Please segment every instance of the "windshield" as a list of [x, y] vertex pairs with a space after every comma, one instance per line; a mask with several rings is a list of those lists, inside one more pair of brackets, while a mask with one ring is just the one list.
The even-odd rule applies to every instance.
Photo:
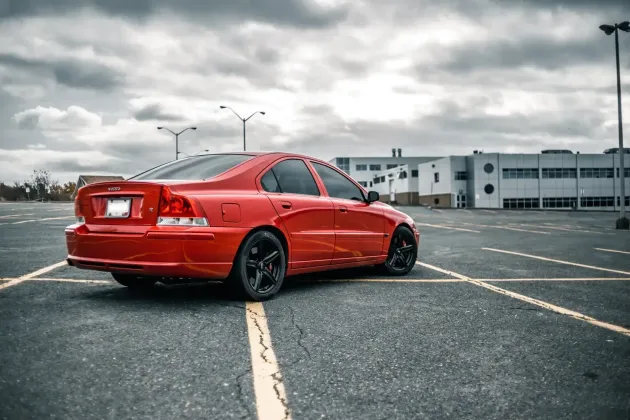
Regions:
[[216, 154], [212, 155], [202, 155], [174, 161], [154, 168], [128, 179], [135, 180], [202, 180], [214, 177], [252, 158], [254, 155], [234, 154]]

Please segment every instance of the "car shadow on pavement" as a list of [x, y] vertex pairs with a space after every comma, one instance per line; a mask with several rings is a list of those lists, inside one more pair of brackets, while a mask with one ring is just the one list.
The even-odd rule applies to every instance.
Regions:
[[[140, 289], [132, 289], [114, 284], [114, 288], [110, 288], [91, 291], [84, 294], [85, 298], [104, 301], [160, 303], [168, 305], [197, 302], [202, 303], [215, 302], [222, 306], [228, 305], [245, 308], [245, 300], [237, 296], [224, 284], [218, 282], [196, 283], [173, 285], [157, 284], [151, 287]], [[325, 283], [331, 280], [344, 280], [359, 279], [374, 275], [374, 269], [369, 267], [345, 269], [305, 275], [297, 275], [286, 278], [282, 288], [274, 299], [282, 299], [284, 293], [308, 290], [315, 288], [341, 287], [341, 284]]]

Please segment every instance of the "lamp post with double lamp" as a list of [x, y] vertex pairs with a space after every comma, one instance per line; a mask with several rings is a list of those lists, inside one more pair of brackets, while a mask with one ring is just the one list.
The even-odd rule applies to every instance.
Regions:
[[178, 139], [179, 135], [188, 130], [195, 130], [198, 128], [196, 127], [189, 127], [177, 133], [176, 133], [169, 129], [165, 127], [157, 127], [158, 130], [162, 130], [164, 129], [170, 132], [175, 136], [176, 144], [176, 160], [178, 160], [179, 153], [178, 146]]
[[621, 102], [621, 87], [620, 72], [619, 49], [618, 31], [630, 32], [630, 22], [626, 21], [613, 25], [605, 24], [598, 27], [607, 35], [615, 34], [616, 67], [617, 81], [618, 120], [619, 152], [620, 190], [620, 216], [616, 223], [616, 229], [630, 229], [630, 222], [625, 216], [625, 199], [626, 195], [625, 186], [625, 166], [624, 161], [625, 151], [623, 145], [622, 107]]
[[230, 107], [221, 105], [220, 108], [223, 109], [229, 109], [242, 121], [243, 125], [243, 151], [246, 151], [246, 122], [252, 117], [256, 114], [259, 113], [262, 115], [266, 115], [264, 111], [257, 111], [253, 113], [248, 117], [247, 118], [243, 118], [235, 111]]

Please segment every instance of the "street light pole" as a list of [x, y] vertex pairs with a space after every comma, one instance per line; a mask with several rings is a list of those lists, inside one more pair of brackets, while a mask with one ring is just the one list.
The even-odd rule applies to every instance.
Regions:
[[179, 153], [178, 146], [178, 141], [179, 135], [188, 130], [197, 130], [197, 127], [189, 127], [177, 133], [176, 133], [169, 129], [165, 127], [157, 127], [158, 131], [164, 129], [170, 132], [175, 136], [176, 148], [176, 160], [178, 160]]
[[230, 107], [221, 105], [220, 108], [223, 109], [229, 109], [242, 121], [243, 125], [243, 151], [246, 151], [246, 122], [256, 114], [259, 113], [262, 115], [266, 115], [264, 111], [257, 111], [253, 113], [248, 117], [247, 118], [243, 118], [235, 111]]
[[616, 229], [630, 229], [630, 222], [625, 216], [625, 199], [626, 195], [625, 184], [625, 152], [623, 144], [623, 132], [622, 115], [621, 92], [620, 66], [618, 32], [620, 29], [626, 32], [630, 32], [630, 22], [626, 21], [621, 23], [612, 25], [605, 24], [598, 27], [608, 35], [615, 34], [616, 69], [617, 81], [618, 120], [619, 159], [620, 183], [620, 216], [616, 223]]

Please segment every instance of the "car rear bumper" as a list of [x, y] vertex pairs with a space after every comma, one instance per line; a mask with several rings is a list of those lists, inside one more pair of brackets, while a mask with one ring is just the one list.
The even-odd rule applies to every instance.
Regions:
[[69, 265], [82, 269], [153, 276], [224, 279], [229, 275], [234, 258], [243, 239], [250, 230], [249, 228], [201, 227], [147, 227], [130, 232], [109, 232], [102, 226], [72, 225], [65, 229], [66, 241], [68, 254], [67, 261]]

